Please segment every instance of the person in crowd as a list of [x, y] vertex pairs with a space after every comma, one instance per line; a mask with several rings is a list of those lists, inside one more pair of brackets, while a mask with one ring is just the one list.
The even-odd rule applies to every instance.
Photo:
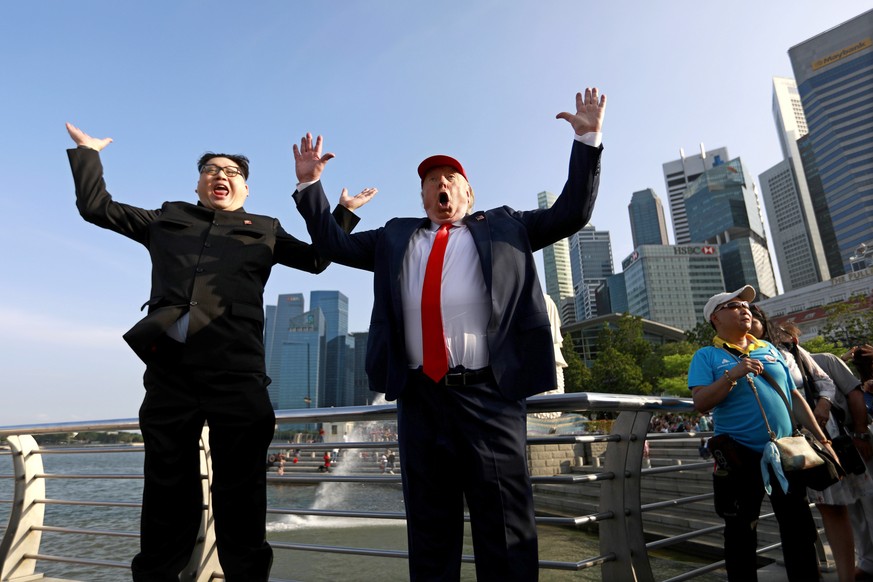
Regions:
[[[708, 300], [703, 309], [703, 319], [712, 325], [716, 333], [712, 346], [703, 347], [694, 354], [689, 369], [688, 381], [696, 411], [703, 413], [712, 411], [715, 435], [709, 440], [715, 463], [713, 482], [715, 510], [724, 520], [724, 553], [728, 580], [746, 582], [757, 580], [756, 554], [757, 540], [756, 528], [763, 496], [767, 490], [762, 472], [762, 453], [770, 440], [760, 406], [764, 409], [771, 428], [778, 438], [792, 435], [791, 418], [782, 396], [789, 401], [795, 418], [811, 431], [814, 437], [829, 447], [829, 440], [816, 422], [808, 405], [796, 389], [783, 356], [773, 345], [750, 334], [752, 319], [749, 304], [756, 296], [753, 286], [747, 285], [735, 291], [716, 294]], [[815, 547], [817, 534], [804, 489], [784, 491], [770, 465], [765, 464], [771, 504], [778, 520], [787, 575], [790, 581], [817, 580], [819, 575]], [[761, 375], [765, 371], [776, 385], [772, 385]]]
[[469, 508], [478, 580], [535, 580], [538, 575], [538, 550], [531, 488], [526, 458], [526, 396], [556, 388], [556, 364], [551, 328], [532, 253], [581, 229], [590, 218], [599, 182], [600, 142], [606, 99], [593, 87], [576, 95], [576, 111], [557, 114], [571, 124], [575, 133], [568, 178], [560, 197], [551, 208], [521, 212], [505, 207], [472, 213], [474, 197], [465, 167], [455, 158], [441, 154], [426, 158], [418, 167], [425, 218], [394, 218], [382, 228], [349, 236], [328, 221], [320, 178], [325, 164], [334, 154], [322, 153], [322, 138], [304, 137], [294, 151], [299, 183], [295, 198], [314, 242], [336, 262], [374, 272], [374, 302], [367, 349], [367, 370], [371, 388], [398, 402], [398, 436], [407, 521], [410, 579], [415, 580], [459, 580], [463, 543], [464, 500]]
[[855, 347], [851, 351], [852, 356], [851, 360], [857, 371], [862, 383], [861, 388], [864, 394], [865, 401], [869, 414], [873, 415], [873, 346], [867, 344]]
[[[80, 215], [87, 221], [137, 241], [149, 249], [152, 265], [152, 288], [146, 316], [123, 336], [146, 365], [144, 380], [146, 394], [138, 415], [145, 445], [144, 478], [140, 551], [132, 561], [133, 580], [153, 582], [177, 581], [195, 546], [203, 512], [199, 438], [207, 421], [214, 474], [212, 493], [218, 553], [226, 581], [267, 581], [273, 552], [265, 539], [266, 475], [263, 463], [274, 432], [275, 417], [267, 392], [263, 339], [263, 291], [273, 265], [280, 264], [313, 273], [322, 272], [330, 263], [311, 246], [289, 235], [275, 218], [249, 213], [242, 207], [248, 196], [249, 160], [243, 155], [207, 153], [198, 160], [197, 204], [167, 201], [158, 210], [148, 210], [116, 202], [107, 191], [99, 153], [113, 140], [93, 137], [69, 123], [66, 128], [77, 148], [68, 150]], [[367, 201], [365, 197], [349, 197], [333, 215], [345, 233], [358, 221], [350, 211]]]
[[[819, 365], [810, 353], [798, 344], [799, 330], [793, 326], [779, 326], [770, 321], [760, 307], [752, 304], [751, 309], [753, 318], [751, 334], [774, 344], [783, 353], [798, 391], [803, 394], [814, 413], [816, 420], [830, 440], [840, 434], [837, 418], [845, 419], [849, 412], [846, 406], [846, 396], [859, 387], [856, 380], [846, 386], [847, 392], [843, 393], [838, 389], [833, 380]], [[873, 494], [870, 478], [866, 474], [860, 475], [849, 475], [822, 491], [807, 489], [807, 495], [821, 514], [825, 532], [833, 554], [840, 582], [852, 582], [855, 572], [855, 561], [852, 525], [847, 507], [863, 496]], [[866, 411], [863, 407], [863, 401], [853, 397], [853, 401], [862, 405], [862, 411], [852, 411], [863, 415], [858, 421], [866, 428]]]
[[[862, 497], [848, 507], [855, 535], [855, 544], [858, 561], [855, 578], [859, 581], [873, 581], [873, 496], [868, 495]], [[851, 360], [859, 374], [860, 378], [861, 389], [865, 396], [873, 392], [873, 346], [866, 344], [853, 349]], [[865, 430], [859, 430], [860, 426], [856, 419], [860, 414], [856, 416], [853, 411], [854, 434], [855, 443], [865, 460], [867, 467], [867, 474], [873, 477], [873, 462], [869, 456], [871, 432], [869, 422]]]

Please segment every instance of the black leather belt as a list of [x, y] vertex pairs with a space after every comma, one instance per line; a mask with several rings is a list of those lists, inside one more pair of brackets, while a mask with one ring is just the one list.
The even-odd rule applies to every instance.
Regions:
[[474, 370], [470, 370], [462, 368], [456, 368], [455, 371], [449, 371], [438, 384], [444, 385], [449, 387], [470, 385], [483, 383], [492, 379], [492, 371], [490, 366], [483, 368]]

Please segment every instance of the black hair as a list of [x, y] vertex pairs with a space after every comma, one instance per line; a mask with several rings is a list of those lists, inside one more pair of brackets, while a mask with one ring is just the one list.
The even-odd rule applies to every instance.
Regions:
[[760, 338], [775, 344], [790, 343], [793, 339], [790, 334], [777, 325], [771, 322], [764, 312], [756, 304], [751, 304], [749, 308], [751, 313], [752, 317], [760, 321], [763, 327], [763, 337]]
[[241, 154], [229, 154], [223, 153], [205, 152], [200, 158], [197, 163], [198, 172], [202, 172], [203, 167], [210, 159], [221, 157], [232, 160], [240, 169], [245, 180], [247, 180], [249, 176], [249, 159], [245, 156]]

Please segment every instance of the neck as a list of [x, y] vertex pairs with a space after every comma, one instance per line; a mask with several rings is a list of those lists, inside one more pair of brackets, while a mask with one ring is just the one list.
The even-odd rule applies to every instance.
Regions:
[[745, 332], [727, 333], [719, 332], [719, 336], [732, 344], [742, 348], [745, 348], [748, 343], [748, 339]]

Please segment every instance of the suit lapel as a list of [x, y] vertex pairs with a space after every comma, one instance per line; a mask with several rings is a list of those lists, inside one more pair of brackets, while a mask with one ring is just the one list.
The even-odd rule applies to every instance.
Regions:
[[475, 242], [479, 257], [483, 275], [487, 291], [491, 296], [492, 288], [492, 248], [490, 231], [487, 218], [484, 212], [478, 212], [465, 218], [465, 224], [468, 228]]

